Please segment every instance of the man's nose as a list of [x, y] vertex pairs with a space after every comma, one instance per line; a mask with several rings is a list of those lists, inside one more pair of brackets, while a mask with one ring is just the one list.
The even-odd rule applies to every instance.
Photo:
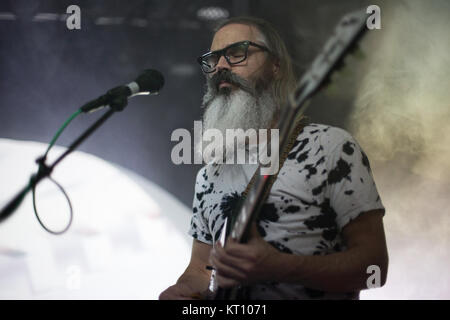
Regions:
[[225, 69], [230, 70], [231, 68], [231, 67], [227, 60], [226, 60], [225, 56], [222, 55], [219, 59], [218, 64], [217, 62], [216, 70], [219, 71]]

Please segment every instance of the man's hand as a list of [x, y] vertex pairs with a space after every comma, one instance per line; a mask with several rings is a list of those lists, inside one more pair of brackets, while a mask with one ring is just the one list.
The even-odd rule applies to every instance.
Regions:
[[187, 268], [177, 281], [176, 284], [168, 288], [160, 294], [159, 299], [161, 300], [176, 299], [188, 300], [205, 298], [211, 274], [205, 267], [206, 267], [212, 246], [193, 239], [191, 259]]
[[196, 290], [194, 289], [186, 283], [178, 283], [172, 286], [171, 286], [161, 293], [159, 297], [159, 300], [187, 300], [202, 299], [203, 295]]
[[266, 281], [274, 279], [278, 269], [280, 252], [264, 240], [257, 231], [255, 223], [253, 224], [249, 243], [241, 244], [231, 238], [227, 239], [225, 249], [218, 242], [211, 251], [210, 262], [216, 270], [216, 278], [219, 286], [223, 288], [232, 287], [241, 284], [247, 285]]

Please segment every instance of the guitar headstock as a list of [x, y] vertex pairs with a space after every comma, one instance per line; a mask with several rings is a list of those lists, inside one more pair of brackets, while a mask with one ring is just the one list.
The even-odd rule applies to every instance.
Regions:
[[319, 90], [326, 86], [329, 82], [333, 73], [341, 68], [344, 64], [344, 59], [356, 49], [358, 42], [367, 30], [366, 22], [367, 16], [365, 10], [360, 10], [348, 14], [343, 17], [335, 29], [333, 36], [327, 40], [321, 52], [312, 63], [310, 67], [300, 80], [290, 98], [290, 103], [291, 107], [297, 109], [307, 100], [313, 96]]

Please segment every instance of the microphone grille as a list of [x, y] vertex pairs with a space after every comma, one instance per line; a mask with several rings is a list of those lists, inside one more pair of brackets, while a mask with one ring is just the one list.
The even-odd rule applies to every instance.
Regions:
[[159, 71], [152, 69], [146, 69], [136, 80], [136, 82], [139, 86], [141, 92], [153, 92], [161, 90], [161, 89], [164, 85], [164, 79], [163, 75]]

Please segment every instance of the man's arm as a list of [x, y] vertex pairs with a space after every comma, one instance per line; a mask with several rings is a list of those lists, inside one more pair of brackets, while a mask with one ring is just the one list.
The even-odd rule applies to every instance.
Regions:
[[220, 286], [225, 287], [234, 286], [240, 283], [248, 284], [269, 281], [297, 283], [309, 288], [331, 292], [349, 292], [367, 288], [367, 267], [371, 265], [379, 265], [381, 272], [381, 281], [380, 285], [384, 285], [386, 280], [388, 264], [388, 257], [382, 219], [382, 213], [379, 209], [364, 213], [346, 225], [342, 231], [342, 236], [347, 247], [347, 251], [321, 256], [304, 256], [282, 253], [274, 248], [253, 232], [253, 238], [246, 244], [242, 244], [232, 241], [227, 242], [226, 249], [217, 246], [212, 252], [211, 259], [214, 266], [217, 270], [217, 280]]
[[159, 299], [163, 300], [172, 299], [186, 299], [201, 298], [201, 293], [205, 292], [209, 285], [210, 273], [206, 268], [212, 247], [212, 246], [196, 240], [194, 238], [193, 242], [190, 263], [184, 272], [177, 281], [176, 284], [168, 288], [160, 294]]
[[361, 215], [343, 228], [342, 233], [343, 240], [347, 247], [346, 251], [323, 256], [302, 256], [297, 260], [295, 256], [284, 254], [283, 260], [287, 267], [278, 281], [298, 282], [309, 288], [331, 292], [348, 292], [365, 289], [367, 288], [367, 280], [370, 274], [367, 274], [367, 268], [371, 265], [375, 265], [379, 267], [381, 272], [380, 277], [380, 286], [384, 285], [387, 276], [388, 262], [388, 257], [384, 231], [382, 221], [382, 213], [379, 211], [371, 211]]

